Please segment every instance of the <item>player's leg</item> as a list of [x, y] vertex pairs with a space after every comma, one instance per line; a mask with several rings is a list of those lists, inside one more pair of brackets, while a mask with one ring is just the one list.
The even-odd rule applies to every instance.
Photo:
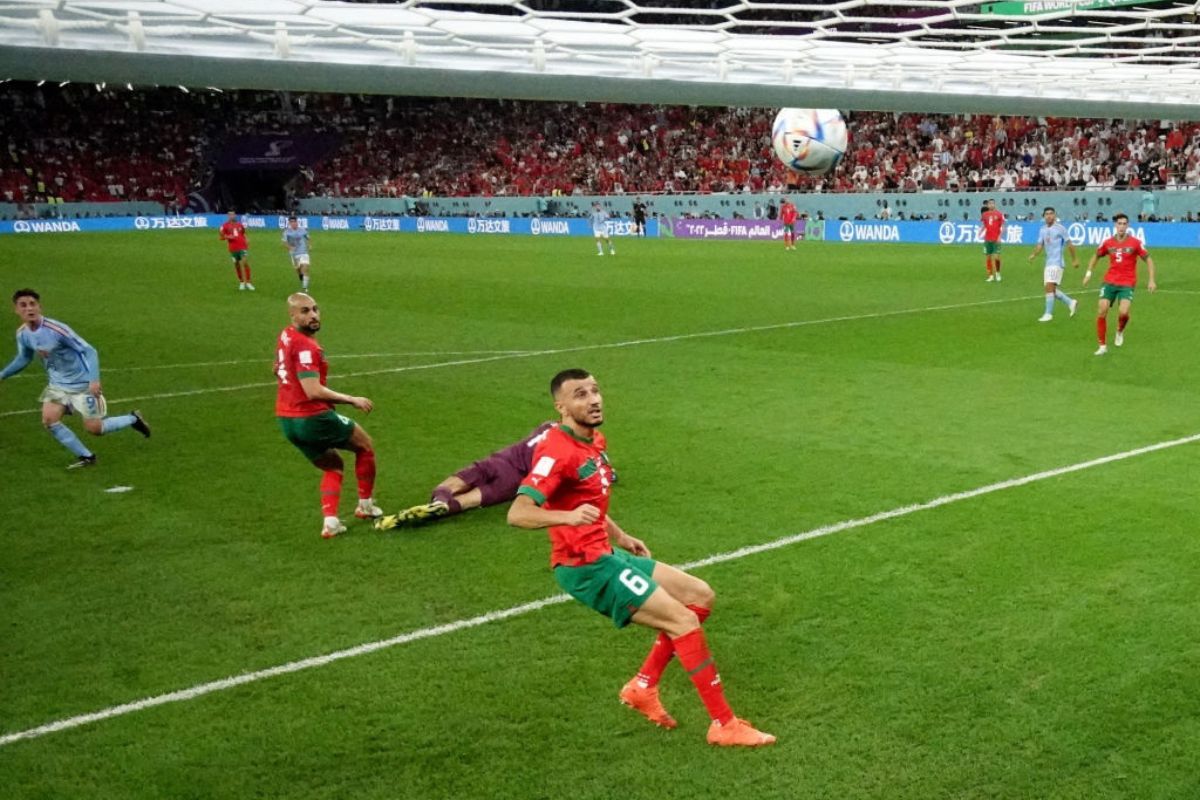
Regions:
[[1131, 299], [1127, 297], [1123, 297], [1119, 299], [1118, 308], [1118, 329], [1114, 339], [1114, 344], [1119, 347], [1123, 345], [1124, 336], [1124, 332], [1130, 318]]
[[596, 232], [594, 236], [597, 249], [597, 255], [603, 256], [604, 252], [603, 247], [603, 234]]
[[1001, 271], [1001, 248], [998, 240], [993, 246], [993, 258], [992, 256], [995, 279], [998, 283], [1002, 280]]
[[139, 412], [135, 410], [130, 413], [111, 417], [107, 415], [106, 403], [102, 395], [98, 397], [85, 393], [78, 397], [83, 403], [74, 403], [75, 411], [81, 415], [85, 429], [93, 435], [100, 436], [128, 428], [132, 428], [148, 439], [151, 431]]
[[606, 236], [605, 240], [607, 243], [610, 255], [615, 255], [616, 253], [614, 244], [611, 236]]
[[355, 471], [359, 501], [354, 515], [361, 519], [375, 519], [383, 516], [383, 510], [373, 501], [373, 491], [376, 475], [376, 462], [373, 442], [363, 427], [353, 422], [353, 431], [345, 447], [355, 453]]
[[323, 472], [320, 487], [322, 512], [324, 519], [321, 538], [332, 538], [345, 531], [347, 527], [339, 520], [338, 513], [344, 470], [344, 464], [340, 455], [334, 450], [330, 449], [312, 459], [313, 465]]
[[[706, 582], [672, 566], [659, 562], [654, 565], [652, 577], [661, 587], [695, 614], [701, 626], [707, 619], [712, 611], [715, 594]], [[658, 684], [664, 671], [674, 656], [674, 648], [670, 636], [660, 632], [644, 662], [631, 682], [641, 689], [653, 688]]]
[[1109, 311], [1110, 303], [1109, 298], [1102, 295], [1099, 301], [1096, 324], [1097, 328], [1097, 334], [1099, 345], [1095, 355], [1102, 355], [1107, 352], [1106, 337], [1107, 339], [1107, 315]]
[[42, 407], [42, 423], [45, 429], [63, 446], [76, 456], [77, 460], [67, 468], [75, 468], [94, 465], [96, 459], [93, 453], [82, 442], [75, 433], [62, 422], [62, 418], [66, 412], [67, 405], [57, 401], [44, 400]]
[[1044, 285], [1044, 314], [1039, 318], [1038, 322], [1049, 322], [1052, 318], [1053, 308], [1055, 299], [1055, 295], [1057, 288], [1057, 284], [1051, 281], [1046, 281]]
[[985, 256], [985, 265], [987, 276], [986, 282], [990, 282], [994, 281], [993, 266], [993, 261], [990, 243], [985, 242], [983, 248]]
[[1078, 304], [1076, 300], [1062, 291], [1061, 284], [1064, 271], [1062, 267], [1058, 267], [1055, 274], [1048, 277], [1055, 279], [1051, 282], [1054, 284], [1054, 298], [1068, 307], [1070, 316], [1074, 316]]
[[634, 622], [656, 628], [669, 635], [680, 663], [691, 679], [712, 720], [707, 739], [710, 744], [722, 746], [757, 746], [773, 744], [776, 737], [757, 730], [736, 716], [725, 697], [723, 685], [707, 643], [697, 615], [659, 585], [633, 616]]
[[245, 290], [246, 286], [245, 285], [246, 280], [243, 273], [243, 269], [240, 255], [235, 253], [231, 255], [239, 285], [239, 290]]
[[447, 504], [449, 514], [456, 514], [464, 510], [457, 496], [466, 494], [472, 491], [474, 487], [462, 474], [474, 468], [470, 467], [458, 473], [449, 476], [437, 485], [431, 495], [430, 503], [439, 502]]
[[241, 260], [245, 277], [246, 287], [249, 291], [254, 291], [256, 290], [252, 282], [250, 262], [248, 256], [247, 251], [244, 251]]

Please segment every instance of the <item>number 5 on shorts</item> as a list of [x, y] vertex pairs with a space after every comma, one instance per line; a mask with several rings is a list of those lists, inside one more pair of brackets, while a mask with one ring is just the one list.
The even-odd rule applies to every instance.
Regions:
[[638, 596], [644, 595], [649, 587], [649, 582], [643, 577], [634, 573], [631, 568], [626, 568], [620, 573], [619, 578], [620, 582], [628, 588], [633, 593]]

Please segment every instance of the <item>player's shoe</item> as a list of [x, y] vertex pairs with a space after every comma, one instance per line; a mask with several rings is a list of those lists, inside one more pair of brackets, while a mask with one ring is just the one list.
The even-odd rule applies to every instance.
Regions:
[[995, 280], [996, 282], [1000, 282], [1002, 281], [1002, 277], [1000, 273], [998, 271], [995, 275]]
[[1099, 356], [1106, 354], [1108, 352], [1107, 345], [1101, 344], [1095, 352], [1094, 355]]
[[256, 290], [255, 286], [251, 283], [247, 281], [246, 286], [247, 290], [252, 291], [256, 291]]
[[94, 454], [88, 456], [82, 456], [67, 466], [68, 471], [69, 470], [85, 468], [95, 466], [97, 462], [97, 458]]
[[247, 287], [245, 282], [240, 282], [239, 285], [239, 291], [245, 291]]
[[149, 438], [151, 435], [151, 430], [144, 418], [139, 410], [134, 410], [130, 413], [135, 417], [135, 422], [130, 426], [136, 431], [142, 434], [145, 438]]
[[354, 514], [356, 518], [373, 520], [378, 519], [384, 516], [383, 510], [377, 505], [373, 501], [365, 504], [360, 501], [355, 510]]
[[653, 687], [642, 687], [635, 676], [620, 690], [619, 697], [621, 703], [637, 711], [654, 724], [664, 728], [671, 729], [677, 727], [677, 722], [666, 710], [661, 703], [657, 686]]
[[334, 519], [325, 522], [321, 532], [322, 539], [330, 539], [335, 537], [342, 533], [346, 532], [347, 528], [340, 520]]
[[1048, 314], [1043, 314], [1037, 321], [1042, 323], [1051, 321], [1053, 319], [1052, 315]]
[[1069, 316], [1072, 317], [1075, 315], [1078, 305], [1078, 299], [1072, 299], [1069, 304]]
[[597, 253], [597, 256], [601, 256], [601, 258], [604, 254], [602, 251]]
[[393, 515], [382, 516], [376, 520], [374, 527], [378, 530], [383, 531], [406, 525], [418, 525], [444, 516], [449, 513], [449, 506], [445, 502], [439, 501], [432, 502], [411, 507], [403, 510]]
[[995, 275], [989, 274], [985, 281], [986, 282], [994, 282], [996, 279]]
[[718, 722], [714, 720], [709, 729], [707, 736], [707, 743], [716, 746], [737, 746], [754, 747], [770, 745], [776, 743], [776, 736], [756, 730], [749, 721], [734, 717], [729, 723], [723, 726]]
[[1123, 345], [1124, 337], [1122, 331], [1116, 331], [1114, 342], [1115, 346], [1120, 347]]

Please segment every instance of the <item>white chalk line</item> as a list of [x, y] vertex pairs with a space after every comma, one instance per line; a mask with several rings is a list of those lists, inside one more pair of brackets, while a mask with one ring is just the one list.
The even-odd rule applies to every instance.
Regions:
[[[238, 675], [64, 719], [29, 729], [0, 736], [0, 747], [155, 707], [193, 699], [209, 694], [281, 675], [293, 673], [420, 640], [444, 635], [519, 616], [571, 600], [567, 594], [559, 594], [465, 619], [408, 632], [397, 636], [265, 669]], [[748, 556], [779, 549], [813, 539], [897, 518], [1016, 487], [1200, 441], [1200, 433], [1187, 436], [987, 485], [974, 489], [941, 496], [925, 502], [908, 505], [864, 517], [848, 520], [678, 565], [681, 569], [690, 570], [741, 559]]]
[[[718, 337], [836, 323], [878, 319], [1039, 299], [1043, 295], [1035, 295], [973, 302], [850, 315], [737, 328], [724, 329], [551, 349], [520, 351], [508, 351], [494, 355], [336, 374], [330, 376], [330, 380], [416, 371], [571, 353], [620, 348], [704, 338]], [[232, 392], [277, 386], [276, 380], [227, 386], [132, 396], [107, 401], [110, 406], [146, 400], [164, 399], [227, 392]], [[40, 413], [40, 407], [0, 412], [0, 418]]]

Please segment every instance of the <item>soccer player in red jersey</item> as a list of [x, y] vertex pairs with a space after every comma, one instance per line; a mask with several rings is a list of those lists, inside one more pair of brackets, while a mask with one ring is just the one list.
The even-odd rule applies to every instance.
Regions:
[[314, 337], [321, 327], [319, 306], [312, 297], [301, 292], [288, 296], [288, 309], [292, 324], [281, 332], [278, 339], [275, 370], [279, 382], [276, 406], [276, 415], [284, 434], [323, 474], [320, 487], [324, 522], [321, 534], [323, 538], [333, 538], [347, 529], [338, 516], [344, 465], [338, 449], [354, 451], [359, 502], [354, 515], [362, 519], [375, 519], [384, 513], [371, 499], [377, 470], [372, 440], [359, 424], [333, 411], [334, 404], [348, 404], [368, 414], [374, 406], [368, 398], [343, 394], [332, 390], [326, 386], [328, 366], [322, 350]]
[[984, 202], [984, 210], [981, 216], [984, 238], [984, 244], [985, 264], [988, 276], [986, 282], [1001, 281], [1001, 263], [1000, 254], [1002, 233], [1005, 220], [1003, 213], [996, 209], [994, 200], [989, 199]]
[[1128, 233], [1129, 218], [1125, 213], [1119, 213], [1113, 216], [1115, 234], [1102, 242], [1089, 261], [1082, 283], [1086, 286], [1092, 275], [1092, 271], [1099, 258], [1108, 255], [1109, 265], [1101, 286], [1097, 320], [1097, 333], [1099, 345], [1094, 355], [1103, 355], [1107, 353], [1106, 337], [1108, 311], [1115, 300], [1118, 304], [1118, 328], [1114, 340], [1115, 347], [1123, 346], [1124, 332], [1130, 317], [1130, 309], [1137, 280], [1136, 268], [1138, 257], [1145, 260], [1149, 273], [1147, 288], [1151, 293], [1156, 292], [1155, 269], [1153, 260], [1141, 241]]
[[795, 244], [796, 240], [795, 227], [798, 217], [798, 213], [796, 208], [786, 196], [781, 202], [780, 212], [779, 217], [783, 226], [783, 234], [786, 250], [795, 250]]
[[230, 254], [233, 261], [239, 282], [239, 290], [256, 291], [251, 281], [251, 274], [250, 263], [248, 259], [248, 244], [244, 226], [237, 218], [236, 210], [229, 210], [226, 222], [219, 228], [219, 238], [227, 243]]
[[617, 628], [632, 622], [658, 630], [658, 637], [640, 671], [620, 690], [619, 699], [661, 727], [674, 728], [677, 724], [660, 702], [657, 683], [674, 655], [690, 677], [713, 721], [706, 737], [710, 744], [724, 746], [760, 746], [775, 743], [775, 736], [759, 731], [735, 715], [725, 698], [723, 687], [701, 626], [709, 616], [715, 595], [706, 582], [654, 559], [643, 541], [626, 533], [607, 513], [612, 475], [603, 434], [598, 429], [603, 422], [602, 396], [596, 381], [586, 370], [570, 369], [555, 375], [549, 388], [562, 423], [549, 431], [533, 452], [533, 465], [508, 513], [509, 524], [526, 529], [548, 528], [552, 547], [551, 564], [558, 584], [576, 599], [612, 619]]

